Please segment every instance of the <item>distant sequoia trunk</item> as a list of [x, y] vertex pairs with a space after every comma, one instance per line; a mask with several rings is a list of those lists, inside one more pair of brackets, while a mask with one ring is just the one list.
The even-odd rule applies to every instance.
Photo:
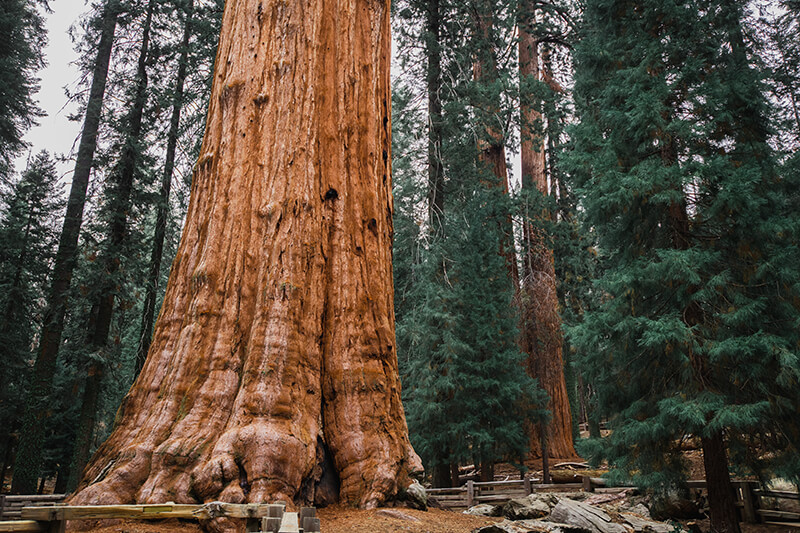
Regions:
[[225, 10], [205, 138], [193, 179], [189, 212], [147, 361], [119, 411], [116, 428], [88, 465], [72, 504], [222, 500], [232, 502], [284, 501], [321, 504], [337, 499], [370, 508], [399, 494], [422, 465], [410, 444], [400, 394], [395, 346], [391, 261], [392, 203], [390, 191], [389, 0], [228, 0]]
[[[576, 457], [572, 435], [572, 421], [564, 371], [562, 348], [561, 322], [559, 314], [553, 251], [547, 241], [547, 236], [526, 220], [524, 225], [525, 255], [523, 259], [521, 311], [521, 346], [528, 355], [527, 368], [528, 374], [537, 379], [550, 398], [549, 408], [552, 416], [542, 437], [541, 428], [530, 426], [531, 457], [548, 456], [558, 458]], [[535, 126], [543, 121], [543, 116], [531, 102], [523, 102], [522, 108], [521, 161], [522, 185], [524, 190], [537, 190], [543, 195], [548, 196], [548, 181], [543, 133], [535, 132]], [[539, 44], [530, 29], [535, 19], [535, 5], [526, 1], [520, 26], [519, 59], [520, 77], [526, 76], [538, 81], [542, 78], [539, 67]], [[531, 218], [550, 217], [550, 213], [533, 213]]]

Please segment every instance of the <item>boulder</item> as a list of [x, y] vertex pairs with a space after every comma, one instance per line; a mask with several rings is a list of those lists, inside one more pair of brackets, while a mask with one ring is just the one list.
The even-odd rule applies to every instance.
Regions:
[[427, 494], [425, 488], [417, 481], [415, 481], [406, 488], [406, 499], [408, 500], [409, 506], [421, 510], [426, 511], [428, 507], [427, 500]]
[[487, 504], [479, 504], [468, 509], [463, 512], [466, 514], [481, 516], [491, 516], [493, 517], [502, 516], [502, 507], [497, 505]]
[[557, 499], [550, 495], [532, 494], [524, 498], [512, 499], [503, 506], [502, 515], [511, 520], [522, 520], [542, 518], [550, 514], [551, 509], [557, 504]]
[[558, 503], [551, 512], [549, 520], [555, 522], [563, 523], [585, 529], [593, 533], [628, 533], [628, 529], [624, 526], [613, 522], [610, 516], [601, 510], [588, 504], [567, 499], [560, 499]]

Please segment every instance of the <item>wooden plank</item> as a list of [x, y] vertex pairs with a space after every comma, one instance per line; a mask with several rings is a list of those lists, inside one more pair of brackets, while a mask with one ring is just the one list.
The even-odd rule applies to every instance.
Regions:
[[776, 491], [768, 490], [757, 489], [753, 490], [754, 495], [755, 494], [762, 497], [768, 497], [781, 499], [785, 499], [800, 500], [800, 494], [795, 492], [783, 491]]
[[53, 494], [49, 495], [5, 495], [5, 500], [9, 502], [59, 502], [64, 500], [66, 496], [65, 494]]
[[262, 532], [271, 533], [277, 533], [280, 528], [281, 521], [281, 517], [263, 517], [261, 523], [261, 528]]
[[320, 519], [315, 517], [310, 517], [306, 516], [302, 523], [304, 533], [321, 533]]
[[467, 481], [467, 507], [471, 507], [474, 505], [475, 497], [475, 490], [474, 485], [476, 484], [472, 481]]
[[756, 512], [756, 498], [754, 491], [757, 486], [757, 483], [749, 482], [739, 482], [737, 487], [742, 499], [742, 517], [744, 522], [749, 523], [758, 523], [758, 516]]
[[437, 495], [435, 494], [454, 493], [463, 493], [467, 491], [466, 485], [465, 487], [449, 488], [426, 489], [426, 494], [432, 494]]
[[525, 492], [529, 495], [533, 492], [531, 480], [530, 478], [526, 477], [524, 480], [524, 488]]
[[299, 533], [298, 517], [298, 513], [290, 512], [284, 512], [283, 517], [280, 528], [278, 533]]
[[506, 487], [515, 485], [524, 486], [524, 480], [508, 480], [506, 481], [480, 482], [474, 482], [474, 485], [482, 489], [485, 487]]
[[582, 489], [583, 486], [582, 483], [565, 483], [561, 484], [534, 484], [533, 488], [538, 491], [556, 491], [573, 490], [577, 491]]
[[593, 492], [594, 490], [593, 484], [591, 478], [588, 476], [583, 476], [582, 479], [582, 490], [585, 492]]
[[762, 509], [757, 509], [756, 513], [762, 516], [773, 518], [787, 519], [794, 520], [800, 520], [800, 513], [793, 512], [772, 510]]
[[45, 533], [47, 529], [38, 522], [31, 520], [20, 520], [16, 521], [0, 521], [0, 532], [40, 532]]
[[[26, 507], [22, 509], [22, 517], [26, 519], [41, 520], [70, 520], [93, 519], [134, 518], [149, 519], [172, 518], [212, 518], [209, 514], [194, 514], [206, 506], [179, 504], [173, 505], [122, 505], [88, 506], [38, 507]], [[247, 518], [247, 514], [228, 512], [223, 511], [216, 516], [227, 516], [239, 518]]]

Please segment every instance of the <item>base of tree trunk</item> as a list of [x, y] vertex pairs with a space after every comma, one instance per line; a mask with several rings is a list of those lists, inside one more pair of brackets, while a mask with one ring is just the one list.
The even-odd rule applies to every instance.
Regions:
[[711, 525], [713, 530], [717, 533], [741, 533], [735, 504], [736, 499], [728, 468], [727, 450], [722, 433], [717, 433], [711, 437], [705, 437], [701, 438], [709, 502]]

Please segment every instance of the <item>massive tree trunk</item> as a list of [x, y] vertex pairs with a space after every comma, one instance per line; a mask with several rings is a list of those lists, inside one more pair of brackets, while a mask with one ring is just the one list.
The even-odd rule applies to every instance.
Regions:
[[[521, 346], [528, 356], [527, 371], [549, 395], [552, 418], [547, 424], [546, 445], [542, 445], [542, 432], [532, 424], [529, 429], [531, 456], [541, 457], [545, 448], [551, 457], [563, 458], [576, 456], [573, 443], [571, 413], [564, 372], [561, 329], [553, 254], [546, 235], [533, 223], [526, 221], [523, 228], [526, 252], [523, 262], [522, 296], [519, 300], [521, 308]], [[521, 170], [523, 190], [538, 191], [546, 197], [549, 193], [543, 132], [539, 132], [543, 117], [529, 95], [522, 94]], [[538, 43], [530, 30], [529, 24], [533, 19], [533, 11], [523, 12], [519, 26], [520, 36], [519, 49], [520, 77], [535, 80], [540, 78]], [[549, 218], [549, 212], [530, 213], [531, 218]]]
[[390, 60], [389, 3], [361, 0], [239, 0], [226, 3], [204, 143], [194, 176], [188, 216], [146, 363], [119, 412], [117, 427], [93, 458], [72, 503], [229, 501], [256, 502], [279, 500], [322, 503], [321, 486], [339, 486], [339, 498], [369, 508], [395, 496], [410, 482], [409, 475], [422, 467], [409, 442], [400, 393], [395, 346], [391, 263], [390, 126], [389, 72]]
[[101, 25], [101, 32], [84, 122], [63, 227], [53, 270], [52, 283], [43, 322], [38, 355], [33, 370], [32, 380], [15, 463], [12, 493], [33, 493], [36, 489], [42, 461], [42, 447], [46, 426], [45, 421], [50, 408], [49, 401], [59, 348], [62, 336], [68, 295], [77, 256], [77, 248], [88, 184], [94, 157], [105, 89], [119, 10], [118, 0], [108, 0], [105, 5]]
[[192, 31], [192, 23], [194, 8], [193, 0], [189, 0], [186, 10], [186, 15], [173, 97], [173, 104], [169, 131], [167, 137], [167, 147], [157, 208], [157, 212], [148, 275], [140, 332], [140, 339], [137, 349], [135, 364], [135, 377], [140, 373], [150, 347], [163, 253], [169, 210], [170, 194], [178, 139], [180, 131], [180, 120], [184, 95], [184, 85], [186, 80], [189, 48]]

